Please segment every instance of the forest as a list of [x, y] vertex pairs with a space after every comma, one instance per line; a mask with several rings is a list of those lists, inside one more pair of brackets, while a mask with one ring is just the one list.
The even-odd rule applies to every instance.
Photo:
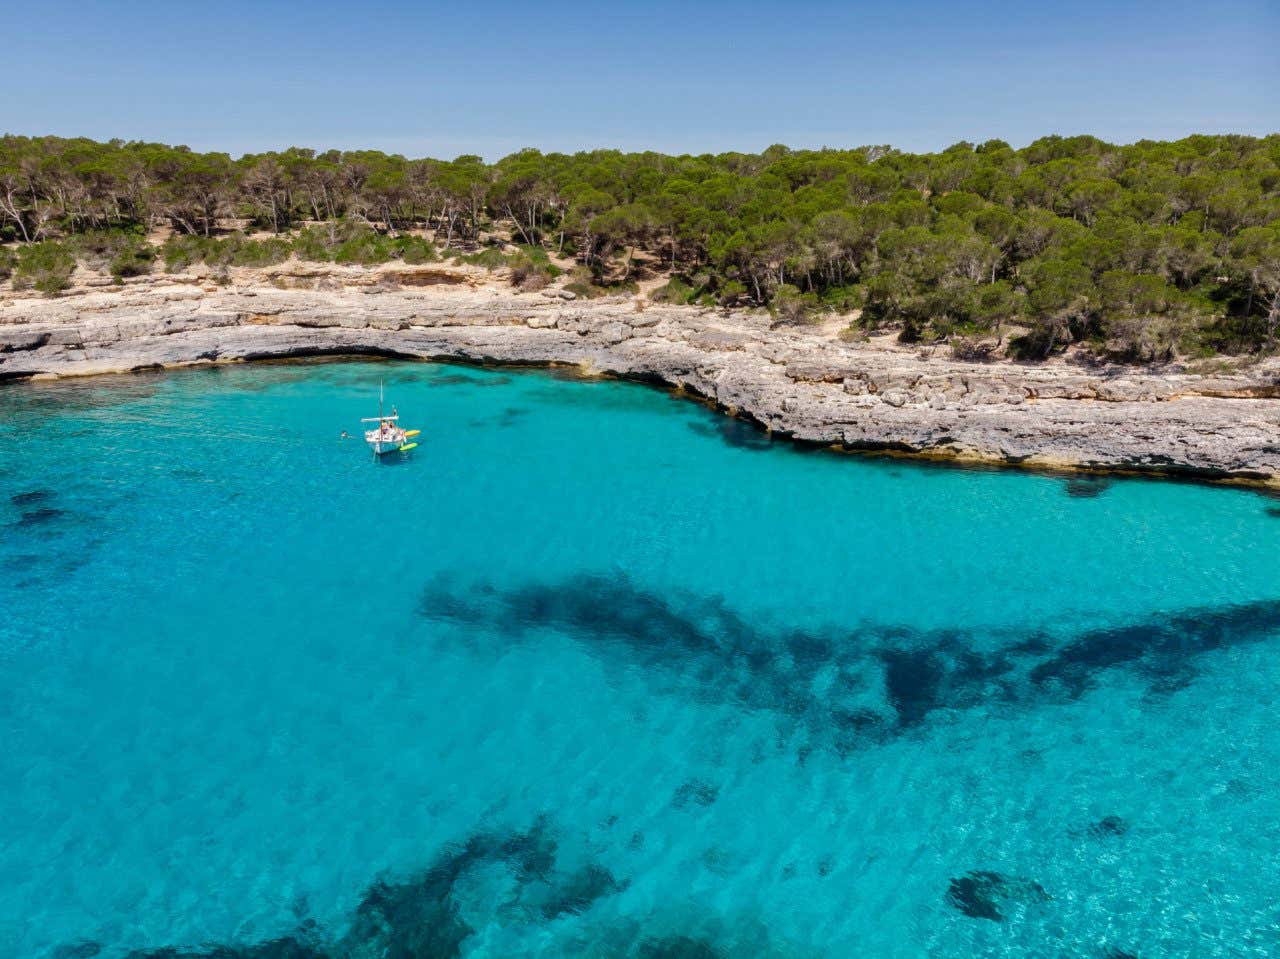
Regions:
[[76, 263], [93, 264], [121, 278], [203, 262], [218, 267], [265, 265], [293, 257], [354, 263], [423, 262], [445, 256], [511, 270], [515, 282], [533, 286], [571, 260], [574, 287], [585, 294], [632, 288], [637, 278], [663, 279], [650, 298], [715, 307], [767, 307], [780, 322], [801, 323], [832, 314], [851, 317], [851, 334], [895, 330], [902, 342], [949, 343], [957, 354], [981, 358], [994, 342], [1017, 359], [1037, 360], [1074, 346], [1123, 362], [1158, 363], [1178, 357], [1273, 353], [1280, 333], [1280, 133], [1264, 137], [1196, 135], [1177, 141], [1113, 145], [1090, 136], [1046, 136], [1019, 150], [1000, 140], [956, 144], [938, 153], [912, 154], [885, 146], [676, 156], [603, 150], [566, 154], [524, 150], [489, 164], [476, 155], [447, 160], [413, 159], [371, 151], [317, 151], [298, 148], [239, 157], [153, 143], [6, 135], [0, 143], [0, 281], [53, 296], [67, 288]]

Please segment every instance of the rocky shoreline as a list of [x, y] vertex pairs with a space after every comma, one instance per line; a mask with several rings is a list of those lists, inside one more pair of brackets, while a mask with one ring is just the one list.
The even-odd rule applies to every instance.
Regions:
[[290, 263], [273, 270], [237, 271], [229, 285], [215, 285], [202, 276], [154, 275], [119, 286], [83, 284], [69, 295], [49, 300], [16, 293], [0, 293], [0, 380], [88, 375], [219, 362], [334, 354], [365, 354], [490, 363], [573, 364], [589, 374], [608, 374], [656, 382], [703, 397], [784, 437], [845, 448], [1037, 468], [1148, 472], [1280, 487], [1280, 360], [1216, 373], [1071, 365], [960, 362], [938, 351], [901, 347], [887, 338], [861, 343], [844, 342], [835, 327], [774, 327], [764, 314], [651, 304], [631, 295], [583, 301], [560, 289], [518, 293], [479, 271], [451, 267], [366, 269]]

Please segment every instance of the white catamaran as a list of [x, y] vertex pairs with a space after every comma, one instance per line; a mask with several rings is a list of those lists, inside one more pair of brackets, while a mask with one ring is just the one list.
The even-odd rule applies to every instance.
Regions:
[[380, 382], [379, 413], [378, 417], [362, 418], [361, 423], [377, 423], [376, 427], [364, 432], [366, 441], [376, 456], [392, 452], [406, 452], [416, 447], [417, 442], [409, 442], [411, 438], [418, 435], [420, 431], [416, 429], [406, 431], [398, 425], [399, 416], [394, 406], [391, 415], [385, 415], [383, 409], [383, 388]]

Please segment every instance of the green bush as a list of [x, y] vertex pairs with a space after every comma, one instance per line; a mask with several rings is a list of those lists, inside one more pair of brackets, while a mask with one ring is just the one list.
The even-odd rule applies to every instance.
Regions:
[[849, 284], [841, 286], [832, 286], [822, 291], [819, 298], [823, 306], [827, 307], [837, 312], [844, 313], [863, 308], [867, 300], [866, 289], [859, 284]]
[[380, 251], [379, 246], [380, 235], [366, 224], [345, 220], [340, 220], [321, 226], [313, 226], [301, 231], [292, 241], [292, 250], [300, 259], [319, 262], [366, 263], [384, 262], [392, 257], [389, 252]]
[[154, 248], [146, 244], [121, 249], [110, 261], [109, 268], [110, 274], [118, 279], [144, 275], [149, 273], [156, 256]]
[[419, 264], [437, 261], [438, 254], [433, 244], [424, 238], [410, 235], [387, 236], [364, 224], [348, 221], [338, 221], [330, 225], [308, 227], [294, 236], [291, 246], [293, 252], [299, 259], [317, 262], [335, 262], [345, 264], [374, 265], [398, 259], [408, 264]]
[[166, 272], [176, 273], [194, 264], [205, 262], [218, 241], [200, 236], [183, 234], [171, 236], [161, 245], [160, 256], [164, 260]]
[[263, 267], [286, 261], [292, 253], [292, 245], [287, 238], [273, 237], [261, 240], [254, 240], [241, 236], [233, 236], [222, 242], [223, 255], [218, 257], [220, 261], [232, 266], [251, 267]]
[[687, 304], [694, 302], [696, 294], [696, 289], [678, 277], [672, 277], [667, 283], [653, 291], [648, 298], [656, 303]]
[[144, 231], [140, 226], [108, 230], [95, 230], [73, 235], [63, 242], [64, 247], [77, 259], [93, 270], [108, 270], [116, 279], [148, 273], [155, 258], [155, 250], [146, 239]]
[[312, 226], [303, 230], [293, 239], [292, 248], [295, 255], [302, 260], [317, 262], [332, 261], [332, 248], [336, 241], [331, 238], [330, 229], [326, 227]]
[[342, 264], [373, 265], [387, 262], [396, 258], [392, 240], [372, 230], [368, 230], [352, 236], [338, 244], [332, 251], [334, 262]]
[[746, 285], [739, 280], [733, 279], [725, 282], [719, 290], [719, 303], [725, 307], [733, 306], [745, 299], [748, 291]]
[[424, 238], [410, 235], [403, 235], [393, 240], [393, 246], [404, 263], [414, 265], [433, 262], [439, 259], [439, 255], [432, 243]]
[[43, 241], [25, 245], [19, 248], [12, 276], [12, 285], [15, 290], [32, 289], [51, 296], [71, 287], [71, 277], [76, 265], [75, 255], [65, 246], [53, 241]]
[[785, 283], [775, 291], [770, 306], [777, 323], [804, 324], [816, 321], [820, 301], [814, 293], [803, 293], [795, 286]]
[[0, 281], [8, 280], [12, 276], [17, 260], [17, 255], [13, 250], [7, 247], [0, 247]]
[[538, 246], [522, 245], [519, 252], [508, 258], [512, 284], [525, 290], [542, 289], [553, 279], [561, 275], [562, 271], [551, 262], [545, 250]]
[[488, 247], [473, 254], [463, 255], [455, 259], [455, 262], [459, 261], [465, 264], [479, 266], [490, 271], [497, 270], [509, 265], [511, 259], [495, 247]]

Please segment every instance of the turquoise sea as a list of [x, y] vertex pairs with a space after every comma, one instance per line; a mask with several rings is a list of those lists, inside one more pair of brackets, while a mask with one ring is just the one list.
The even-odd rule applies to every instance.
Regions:
[[[1252, 492], [1148, 480], [1098, 480], [951, 468], [796, 449], [692, 403], [640, 385], [576, 380], [551, 373], [365, 361], [244, 366], [0, 388], [0, 957], [68, 959], [213, 955], [223, 959], [435, 959], [439, 957], [939, 957], [1263, 957], [1280, 953], [1280, 502]], [[379, 379], [422, 443], [413, 454], [376, 464], [360, 440], [338, 438], [376, 410]]]

